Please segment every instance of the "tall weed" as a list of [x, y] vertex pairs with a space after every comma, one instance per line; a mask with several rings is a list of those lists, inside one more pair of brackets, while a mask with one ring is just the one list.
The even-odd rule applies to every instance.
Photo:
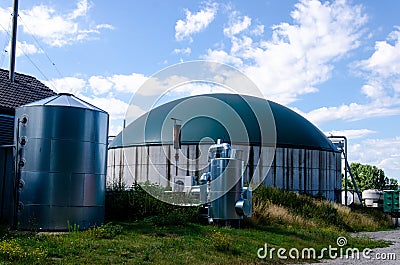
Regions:
[[254, 191], [253, 210], [254, 210], [252, 223], [271, 225], [285, 225], [298, 226], [308, 228], [317, 227], [335, 227], [336, 229], [350, 231], [374, 231], [380, 229], [387, 229], [392, 228], [392, 224], [389, 218], [381, 211], [375, 209], [361, 208], [350, 208], [326, 200], [322, 198], [315, 198], [308, 195], [300, 194], [271, 187], [260, 186]]

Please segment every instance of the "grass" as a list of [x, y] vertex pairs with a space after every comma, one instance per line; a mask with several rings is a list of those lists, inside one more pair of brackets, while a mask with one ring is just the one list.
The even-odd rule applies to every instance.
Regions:
[[[348, 237], [350, 247], [380, 247], [388, 245], [383, 242], [374, 242], [364, 238], [351, 238], [345, 233], [332, 229], [298, 229], [293, 227], [261, 226], [257, 228], [246, 228], [238, 229], [200, 225], [191, 223], [177, 226], [158, 226], [148, 221], [136, 221], [132, 222], [109, 225], [85, 231], [77, 231], [59, 235], [30, 233], [10, 233], [3, 235], [3, 239], [0, 243], [0, 247], [6, 247], [15, 253], [2, 252], [1, 256], [3, 264], [250, 264], [277, 264], [281, 261], [274, 255], [274, 259], [259, 259], [256, 252], [267, 243], [269, 247], [290, 249], [294, 247], [299, 248], [312, 247], [320, 250], [329, 245], [336, 246], [336, 239], [339, 235]], [[116, 232], [107, 232], [103, 230], [116, 230]]]
[[[348, 239], [346, 247], [369, 248], [388, 246], [388, 242], [374, 241], [364, 237], [355, 238], [349, 237], [349, 231], [389, 229], [391, 224], [386, 222], [383, 214], [357, 209], [344, 208], [322, 200], [269, 188], [262, 188], [254, 193], [254, 216], [242, 223], [242, 229], [205, 225], [201, 225], [193, 219], [194, 208], [171, 208], [166, 212], [159, 202], [144, 198], [136, 203], [145, 203], [147, 210], [138, 207], [140, 213], [126, 212], [129, 221], [122, 221], [122, 215], [118, 217], [118, 221], [110, 222], [102, 226], [84, 231], [72, 230], [63, 234], [10, 231], [3, 229], [0, 233], [0, 264], [271, 264], [296, 263], [307, 260], [280, 260], [274, 252], [272, 258], [259, 259], [256, 252], [267, 244], [269, 248], [301, 249], [313, 247], [318, 251], [329, 246], [337, 247], [336, 240], [340, 235]], [[135, 200], [131, 198], [131, 203], [126, 211], [135, 209]], [[356, 217], [361, 221], [351, 221]], [[375, 221], [379, 221], [377, 226]]]

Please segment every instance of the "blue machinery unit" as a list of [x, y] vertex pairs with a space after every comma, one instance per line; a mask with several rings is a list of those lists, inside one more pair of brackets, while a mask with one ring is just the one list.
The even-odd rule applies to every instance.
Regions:
[[244, 187], [243, 182], [243, 162], [240, 158], [240, 154], [227, 143], [222, 143], [218, 140], [217, 144], [212, 145], [209, 149], [208, 153], [209, 167], [209, 172], [203, 174], [200, 179], [200, 201], [206, 202], [205, 207], [207, 210], [207, 215], [209, 222], [220, 221], [241, 220], [244, 216], [251, 217], [252, 213], [252, 191], [250, 187]]

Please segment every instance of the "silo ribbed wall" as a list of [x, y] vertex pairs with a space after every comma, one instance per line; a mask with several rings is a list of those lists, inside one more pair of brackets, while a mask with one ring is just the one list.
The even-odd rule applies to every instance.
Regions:
[[[267, 186], [275, 187], [313, 195], [320, 195], [332, 201], [340, 201], [341, 177], [341, 153], [330, 151], [278, 147], [274, 150], [270, 147], [262, 147], [263, 154], [275, 155], [272, 165], [267, 165], [266, 161], [259, 161], [260, 146], [234, 146], [231, 148], [242, 150], [242, 155], [246, 160], [245, 179], [248, 183], [250, 176], [257, 177], [266, 176], [263, 183]], [[132, 185], [135, 181], [140, 183], [148, 181], [152, 183], [157, 183], [165, 187], [169, 185], [176, 173], [175, 162], [175, 151], [172, 146], [152, 145], [154, 146], [134, 146], [122, 148], [108, 149], [107, 183], [108, 187], [121, 183], [128, 187]], [[209, 145], [182, 145], [179, 155], [178, 170], [178, 175], [182, 176], [186, 175], [199, 176], [208, 170], [207, 157], [207, 152]], [[257, 165], [260, 170], [256, 171]]]

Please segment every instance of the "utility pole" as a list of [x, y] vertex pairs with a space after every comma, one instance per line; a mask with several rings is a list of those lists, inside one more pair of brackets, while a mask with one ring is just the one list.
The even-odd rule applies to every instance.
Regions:
[[15, 74], [15, 70], [16, 52], [17, 32], [18, 9], [18, 0], [14, 0], [13, 3], [13, 14], [12, 31], [11, 48], [10, 61], [9, 80], [14, 83]]

